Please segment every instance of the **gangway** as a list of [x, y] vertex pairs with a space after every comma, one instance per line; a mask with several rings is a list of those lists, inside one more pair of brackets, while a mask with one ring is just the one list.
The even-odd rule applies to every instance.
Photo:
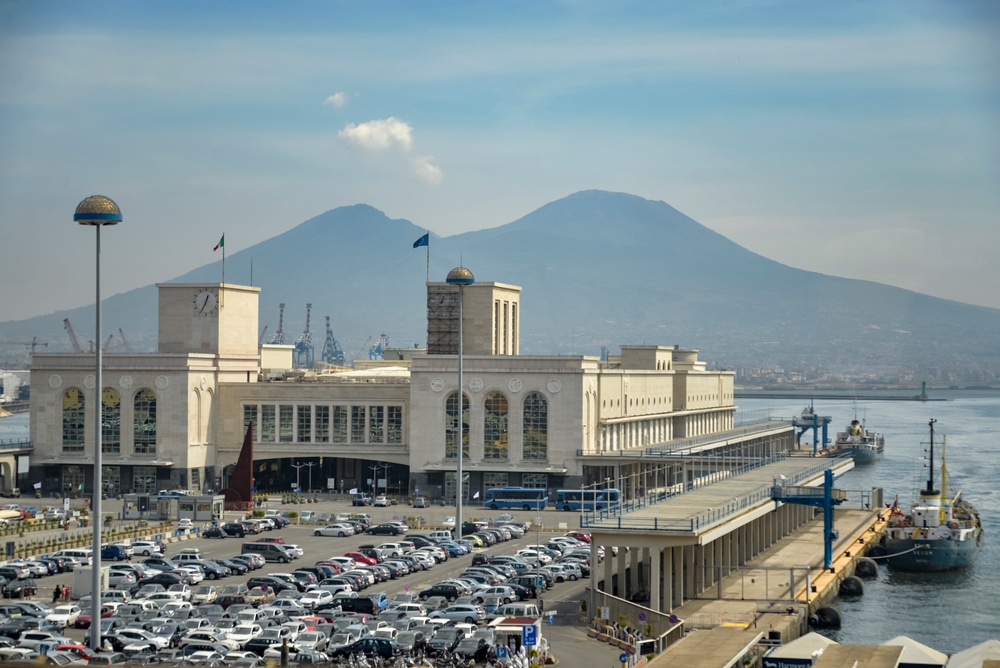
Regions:
[[[821, 441], [824, 449], [830, 442], [828, 435], [828, 426], [832, 421], [831, 416], [821, 416], [815, 413], [813, 406], [809, 405], [804, 409], [800, 415], [792, 419], [792, 423], [796, 430], [796, 443], [800, 445], [802, 436], [808, 431], [812, 430], [813, 434], [813, 454], [816, 456]], [[820, 429], [822, 433], [822, 442], [820, 439]]]
[[833, 489], [833, 469], [825, 469], [824, 474], [824, 482], [823, 487], [798, 486], [788, 486], [784, 484], [784, 475], [776, 479], [771, 491], [771, 498], [777, 502], [823, 508], [824, 514], [824, 568], [829, 569], [832, 565], [832, 543], [838, 538], [838, 534], [834, 528], [833, 511], [833, 505], [839, 505], [848, 499], [846, 490]]

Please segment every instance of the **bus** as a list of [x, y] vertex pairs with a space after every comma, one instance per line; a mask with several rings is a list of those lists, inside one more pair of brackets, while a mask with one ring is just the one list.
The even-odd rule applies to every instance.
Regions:
[[506, 487], [486, 489], [483, 506], [495, 510], [502, 508], [519, 508], [525, 510], [545, 509], [548, 503], [547, 490], [540, 488]]
[[556, 509], [567, 511], [582, 511], [617, 510], [620, 502], [620, 492], [616, 489], [578, 489], [574, 490], [557, 490], [555, 504]]

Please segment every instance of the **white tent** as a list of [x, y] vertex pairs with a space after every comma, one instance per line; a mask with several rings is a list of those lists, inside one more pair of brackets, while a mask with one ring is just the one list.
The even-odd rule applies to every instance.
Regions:
[[829, 646], [837, 643], [815, 632], [811, 632], [775, 649], [763, 657], [763, 668], [787, 668], [812, 666], [814, 660]]
[[903, 646], [903, 651], [897, 668], [942, 668], [948, 664], [948, 656], [906, 636], [900, 635], [880, 644], [887, 646]]
[[991, 639], [952, 655], [947, 665], [950, 668], [980, 668], [985, 660], [1000, 660], [1000, 640]]

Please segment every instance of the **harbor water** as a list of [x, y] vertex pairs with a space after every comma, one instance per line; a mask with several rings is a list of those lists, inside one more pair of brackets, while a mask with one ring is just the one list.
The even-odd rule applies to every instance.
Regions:
[[[973, 567], [942, 573], [899, 573], [882, 566], [877, 579], [865, 581], [864, 596], [837, 601], [842, 617], [842, 629], [820, 632], [839, 643], [878, 644], [902, 634], [943, 652], [954, 653], [988, 639], [1000, 639], [1000, 417], [1000, 391], [934, 391], [932, 396], [948, 400], [930, 402], [869, 400], [845, 396], [844, 400], [818, 399], [814, 404], [816, 414], [832, 416], [829, 435], [831, 441], [855, 417], [866, 420], [868, 428], [885, 436], [884, 457], [871, 464], [860, 465], [835, 481], [838, 488], [847, 489], [851, 499], [860, 491], [882, 486], [887, 502], [898, 494], [900, 506], [906, 509], [927, 481], [928, 420], [935, 419], [935, 481], [940, 485], [940, 436], [947, 436], [948, 496], [952, 497], [959, 491], [979, 509], [984, 527], [983, 547]], [[801, 400], [754, 398], [736, 399], [740, 411], [770, 409], [773, 418], [797, 416], [810, 401], [806, 393]], [[809, 432], [802, 439], [812, 441]]]

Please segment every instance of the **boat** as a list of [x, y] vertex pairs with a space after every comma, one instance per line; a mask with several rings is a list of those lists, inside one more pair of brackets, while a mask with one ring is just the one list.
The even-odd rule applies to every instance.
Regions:
[[868, 430], [864, 422], [858, 420], [856, 415], [844, 431], [838, 432], [835, 442], [835, 448], [850, 453], [856, 464], [874, 462], [882, 455], [884, 448], [884, 435]]
[[963, 498], [961, 490], [950, 501], [947, 496], [947, 475], [944, 451], [946, 442], [942, 440], [941, 489], [936, 489], [934, 479], [934, 427], [936, 420], [929, 421], [930, 440], [929, 474], [926, 488], [920, 491], [919, 496], [907, 513], [899, 509], [898, 496], [891, 506], [886, 535], [882, 543], [887, 553], [884, 558], [892, 569], [913, 572], [944, 571], [971, 565], [975, 560], [981, 547], [983, 530], [979, 513], [971, 503]]

